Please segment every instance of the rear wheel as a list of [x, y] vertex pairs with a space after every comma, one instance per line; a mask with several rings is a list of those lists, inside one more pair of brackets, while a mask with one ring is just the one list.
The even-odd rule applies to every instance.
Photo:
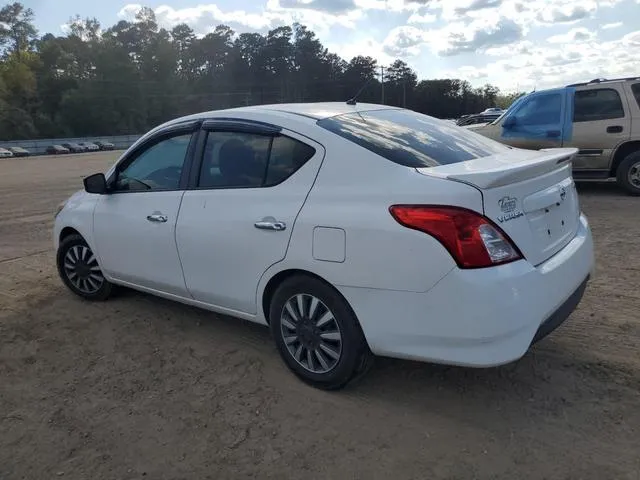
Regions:
[[617, 170], [617, 182], [622, 187], [631, 195], [637, 196], [640, 195], [640, 151], [629, 154], [620, 164]]
[[110, 296], [113, 286], [104, 276], [94, 254], [82, 236], [75, 234], [65, 237], [60, 243], [57, 254], [57, 264], [59, 275], [67, 287], [75, 294], [89, 300], [100, 301], [105, 300]]
[[371, 365], [372, 355], [367, 345], [356, 316], [342, 296], [330, 286], [315, 278], [307, 276], [296, 276], [285, 280], [276, 290], [271, 302], [269, 315], [271, 331], [280, 354], [287, 365], [300, 379], [316, 387], [329, 390], [340, 389], [356, 377], [363, 375]]

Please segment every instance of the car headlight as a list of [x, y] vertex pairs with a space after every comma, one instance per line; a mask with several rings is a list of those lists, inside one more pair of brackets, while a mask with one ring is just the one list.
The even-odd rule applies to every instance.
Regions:
[[66, 205], [66, 201], [62, 202], [57, 206], [55, 213], [54, 218], [58, 216], [58, 215], [62, 210], [65, 206]]

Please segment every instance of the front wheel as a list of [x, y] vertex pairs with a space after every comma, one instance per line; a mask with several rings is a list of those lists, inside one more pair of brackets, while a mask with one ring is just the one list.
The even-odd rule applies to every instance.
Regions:
[[57, 254], [57, 264], [59, 275], [65, 284], [72, 292], [81, 297], [89, 300], [100, 301], [105, 300], [110, 296], [113, 286], [104, 276], [94, 254], [82, 236], [75, 234], [64, 238], [60, 243]]
[[271, 331], [280, 354], [287, 365], [300, 379], [313, 386], [328, 390], [340, 389], [356, 377], [365, 374], [371, 364], [372, 356], [355, 314], [341, 295], [330, 286], [319, 280], [308, 276], [295, 276], [284, 281], [277, 289], [272, 299], [269, 314]]
[[617, 182], [622, 187], [631, 195], [638, 196], [640, 195], [640, 151], [629, 154], [620, 164], [617, 170]]

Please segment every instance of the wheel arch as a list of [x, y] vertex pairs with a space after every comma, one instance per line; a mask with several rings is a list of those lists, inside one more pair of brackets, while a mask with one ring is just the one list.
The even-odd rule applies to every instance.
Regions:
[[358, 325], [362, 332], [362, 327], [361, 323], [349, 301], [333, 284], [321, 276], [308, 270], [301, 268], [287, 268], [277, 272], [267, 281], [260, 298], [260, 307], [266, 323], [269, 324], [269, 312], [272, 299], [277, 288], [287, 279], [298, 275], [313, 278], [321, 282], [331, 288], [338, 295], [343, 299], [353, 314], [357, 321]]
[[58, 240], [61, 242], [66, 238], [72, 235], [78, 235], [82, 236], [82, 235], [79, 231], [72, 227], [68, 226], [65, 226], [60, 232]]
[[260, 304], [266, 323], [269, 324], [269, 312], [271, 301], [275, 292], [279, 285], [283, 283], [287, 279], [297, 275], [314, 278], [324, 283], [337, 291], [333, 285], [322, 277], [321, 276], [307, 270], [299, 268], [287, 268], [276, 273], [268, 280], [262, 292], [260, 300]]
[[636, 140], [632, 141], [629, 141], [622, 144], [615, 151], [610, 172], [610, 176], [615, 177], [617, 174], [617, 170], [621, 162], [630, 154], [637, 151], [640, 151], [640, 140]]

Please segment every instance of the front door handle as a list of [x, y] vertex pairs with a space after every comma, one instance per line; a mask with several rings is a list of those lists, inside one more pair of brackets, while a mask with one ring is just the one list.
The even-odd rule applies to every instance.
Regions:
[[263, 220], [255, 223], [254, 226], [259, 229], [279, 231], [282, 231], [286, 229], [286, 225], [284, 222], [274, 221], [267, 221]]
[[148, 221], [152, 222], [163, 223], [167, 222], [168, 218], [166, 215], [160, 214], [151, 214], [146, 217]]
[[623, 127], [621, 126], [610, 126], [606, 128], [607, 133], [620, 133], [623, 131]]

